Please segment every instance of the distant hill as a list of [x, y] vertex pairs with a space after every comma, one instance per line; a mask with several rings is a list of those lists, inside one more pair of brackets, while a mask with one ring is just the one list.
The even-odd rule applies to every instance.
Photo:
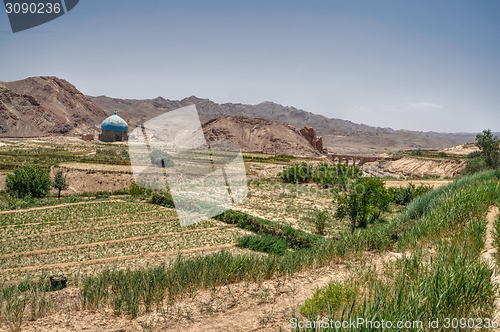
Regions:
[[234, 143], [240, 147], [243, 152], [258, 152], [272, 154], [283, 154], [312, 157], [321, 155], [304, 137], [297, 132], [293, 126], [269, 120], [242, 116], [228, 116], [210, 120], [203, 125], [203, 131], [208, 142], [229, 142]]
[[331, 153], [351, 153], [374, 154], [391, 150], [420, 148], [425, 149], [441, 149], [474, 141], [475, 134], [453, 134], [396, 130], [369, 126], [345, 120], [329, 118], [292, 107], [284, 106], [271, 102], [264, 102], [256, 105], [236, 104], [232, 103], [218, 104], [208, 99], [201, 99], [193, 96], [179, 100], [170, 100], [160, 97], [142, 100], [112, 98], [104, 96], [93, 97], [84, 95], [68, 82], [60, 78], [45, 77], [34, 77], [12, 82], [0, 82], [0, 137], [31, 137], [35, 136], [79, 134], [98, 130], [101, 121], [116, 109], [119, 115], [127, 121], [131, 130], [140, 124], [165, 112], [193, 104], [196, 105], [203, 124], [220, 117], [235, 116], [264, 119], [291, 125], [298, 129], [305, 127], [313, 127], [318, 135], [323, 136], [323, 144]]
[[305, 126], [313, 127], [319, 135], [323, 136], [324, 145], [334, 152], [343, 153], [350, 153], [359, 152], [376, 154], [386, 150], [421, 148], [426, 149], [441, 149], [474, 141], [475, 134], [453, 134], [399, 130], [388, 128], [371, 127], [367, 125], [354, 123], [346, 120], [329, 118], [292, 107], [282, 105], [271, 102], [264, 102], [256, 105], [236, 104], [232, 103], [218, 104], [208, 99], [201, 99], [193, 96], [180, 100], [170, 100], [160, 97], [142, 100], [112, 98], [104, 96], [93, 97], [89, 96], [91, 100], [110, 115], [116, 108], [120, 115], [133, 127], [162, 113], [192, 104], [196, 105], [202, 121], [206, 122], [213, 119], [226, 116], [240, 115], [249, 117], [266, 119], [292, 125], [299, 129]]
[[97, 106], [71, 84], [65, 80], [54, 77], [31, 77], [23, 80], [8, 82], [0, 82], [0, 109], [2, 113], [0, 120], [0, 137], [23, 137], [44, 136], [52, 134], [79, 134], [97, 129], [103, 119], [107, 116], [105, 112]]

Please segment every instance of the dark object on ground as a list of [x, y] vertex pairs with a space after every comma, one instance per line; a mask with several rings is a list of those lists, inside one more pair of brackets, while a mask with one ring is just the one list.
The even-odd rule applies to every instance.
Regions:
[[96, 199], [109, 198], [109, 196], [107, 195], [99, 195], [95, 197]]
[[51, 276], [49, 277], [51, 286], [51, 290], [54, 291], [60, 290], [67, 287], [67, 278], [61, 275], [59, 276]]

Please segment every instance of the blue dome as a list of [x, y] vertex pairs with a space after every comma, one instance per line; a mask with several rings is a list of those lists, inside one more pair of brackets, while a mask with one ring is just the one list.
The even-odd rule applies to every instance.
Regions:
[[125, 120], [124, 120], [116, 114], [116, 109], [113, 115], [105, 119], [101, 124], [101, 129], [104, 130], [127, 131], [128, 129], [128, 125]]

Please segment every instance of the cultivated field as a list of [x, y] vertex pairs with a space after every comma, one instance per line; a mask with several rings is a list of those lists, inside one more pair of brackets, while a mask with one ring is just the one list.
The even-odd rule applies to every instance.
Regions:
[[95, 269], [95, 265], [112, 264], [118, 266], [145, 265], [149, 263], [161, 264], [159, 257], [174, 256], [179, 252], [209, 251], [233, 244], [238, 236], [243, 235], [243, 231], [214, 220], [209, 220], [187, 227], [181, 227], [178, 222], [175, 210], [151, 204], [128, 202], [116, 200], [78, 203], [61, 206], [0, 213], [1, 244], [0, 253], [0, 274], [3, 280], [17, 280], [24, 275], [55, 274], [66, 274], [78, 271], [90, 271]]
[[[290, 330], [290, 318], [306, 321], [317, 316], [337, 320], [341, 317], [381, 317], [385, 319], [427, 320], [433, 318], [472, 316], [492, 319], [498, 314], [493, 304], [497, 296], [493, 270], [484, 262], [495, 263], [494, 256], [480, 255], [483, 248], [494, 254], [500, 241], [496, 235], [500, 228], [497, 210], [489, 208], [500, 201], [499, 173], [486, 172], [457, 179], [390, 179], [384, 185], [407, 201], [402, 203], [395, 199], [374, 220], [350, 233], [351, 221], [334, 217], [340, 203], [332, 188], [312, 180], [302, 183], [288, 183], [277, 176], [280, 171], [308, 160], [290, 157], [255, 154], [245, 155], [249, 189], [246, 199], [233, 210], [189, 227], [181, 227], [166, 191], [131, 194], [126, 185], [115, 189], [106, 185], [107, 180], [130, 175], [124, 144], [74, 143], [64, 146], [54, 142], [8, 142], [0, 148], [0, 166], [6, 174], [25, 163], [35, 163], [48, 167], [60, 166], [73, 177], [89, 187], [76, 186], [59, 200], [54, 192], [44, 199], [15, 199], [0, 191], [0, 277], [3, 282], [0, 294], [0, 331], [202, 331], [269, 331]], [[68, 287], [61, 290], [51, 289], [48, 276], [67, 276]], [[434, 187], [426, 189], [411, 201], [415, 189], [410, 184]], [[317, 232], [320, 215], [324, 220], [324, 233]], [[310, 160], [310, 165], [321, 165], [322, 159]], [[447, 298], [439, 295], [444, 288], [449, 289]], [[318, 331], [304, 326], [296, 331]]]

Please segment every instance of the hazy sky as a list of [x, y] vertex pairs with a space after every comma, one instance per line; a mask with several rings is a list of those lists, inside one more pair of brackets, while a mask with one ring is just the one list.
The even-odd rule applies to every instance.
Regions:
[[82, 0], [73, 10], [58, 19], [24, 32], [12, 34], [6, 12], [0, 12], [0, 81], [11, 81], [39, 75], [51, 75], [66, 79], [85, 94], [138, 99], [161, 96], [168, 99], [180, 99], [193, 95], [220, 103], [229, 102], [255, 104], [265, 101], [272, 101], [328, 116], [376, 126], [415, 130], [449, 132], [476, 132], [488, 128], [500, 132], [500, 1], [347, 1], [237, 0], [223, 1], [209, 0], [195, 1], [135, 0]]

